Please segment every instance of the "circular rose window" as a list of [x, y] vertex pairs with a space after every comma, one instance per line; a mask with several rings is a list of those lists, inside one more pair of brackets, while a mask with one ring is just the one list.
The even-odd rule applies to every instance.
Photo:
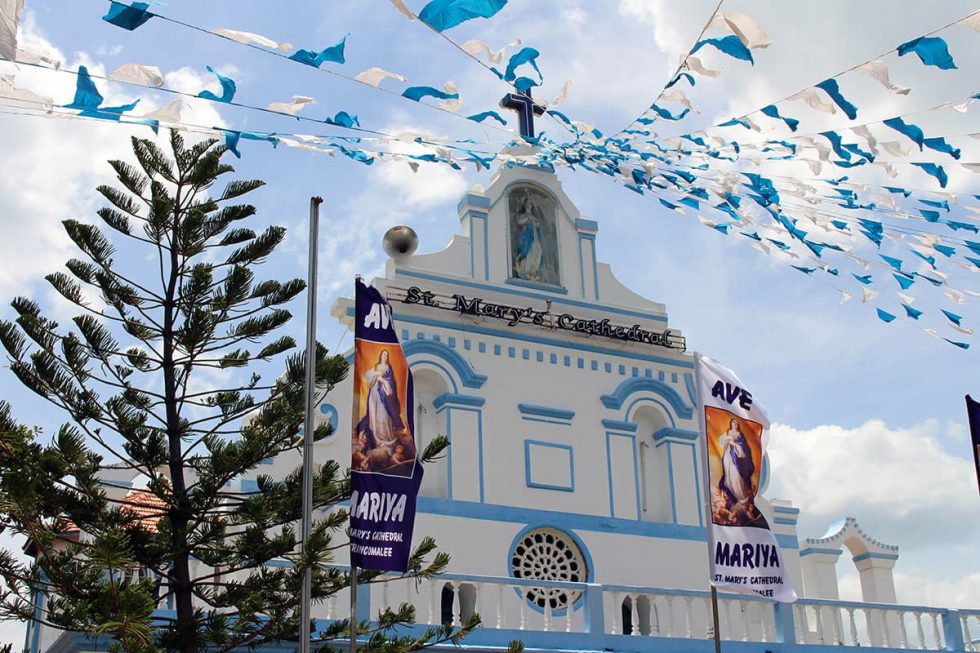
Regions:
[[[525, 533], [515, 545], [511, 555], [511, 568], [513, 577], [523, 579], [577, 582], [587, 582], [588, 572], [584, 556], [576, 543], [566, 533], [550, 528], [538, 528]], [[553, 588], [536, 588], [524, 587], [526, 599], [543, 609], [548, 605], [553, 609], [563, 609], [576, 600], [582, 592]]]

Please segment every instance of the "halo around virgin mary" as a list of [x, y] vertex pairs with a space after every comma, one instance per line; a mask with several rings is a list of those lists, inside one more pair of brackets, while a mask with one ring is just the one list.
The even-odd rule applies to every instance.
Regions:
[[510, 191], [508, 197], [511, 250], [512, 276], [517, 279], [560, 286], [557, 239], [555, 220], [555, 201], [551, 196], [533, 187], [521, 184]]

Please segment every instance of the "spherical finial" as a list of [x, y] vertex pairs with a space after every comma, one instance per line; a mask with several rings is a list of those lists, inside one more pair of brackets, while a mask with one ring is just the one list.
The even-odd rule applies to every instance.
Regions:
[[385, 252], [393, 259], [400, 259], [411, 255], [416, 251], [418, 244], [418, 237], [416, 233], [412, 228], [402, 225], [391, 227], [385, 234], [383, 240], [383, 247]]

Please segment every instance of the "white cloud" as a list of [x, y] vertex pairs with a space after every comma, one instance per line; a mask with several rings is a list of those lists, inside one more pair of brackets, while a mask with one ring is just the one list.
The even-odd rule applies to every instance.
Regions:
[[935, 544], [939, 535], [947, 546], [977, 538], [980, 521], [980, 508], [977, 504], [975, 480], [971, 461], [948, 452], [943, 445], [948, 428], [933, 419], [908, 428], [892, 428], [880, 420], [873, 420], [855, 428], [826, 425], [802, 431], [782, 424], [773, 424], [770, 450], [772, 473], [771, 496], [791, 498], [811, 522], [810, 526], [819, 529], [831, 521], [853, 515], [872, 537], [908, 549]]

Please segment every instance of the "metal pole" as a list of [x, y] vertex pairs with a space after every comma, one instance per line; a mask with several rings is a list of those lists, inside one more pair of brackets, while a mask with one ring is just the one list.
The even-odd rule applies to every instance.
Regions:
[[715, 653], [721, 653], [721, 639], [719, 627], [719, 616], [717, 590], [713, 584], [710, 589], [711, 591], [711, 596], [712, 612]]
[[[701, 481], [702, 485], [702, 499], [706, 521], [708, 568], [710, 574], [713, 551], [711, 499], [710, 464], [708, 450], [709, 445], [706, 425], [703, 412], [703, 402], [701, 389], [700, 358], [699, 352], [694, 352], [695, 366], [694, 370], [696, 394], [696, 404], [695, 409], [699, 426], [699, 431], [703, 436], [702, 444], [703, 448]], [[717, 591], [712, 578], [709, 578], [712, 608], [712, 625], [715, 647], [715, 653], [721, 653], [721, 640], [718, 607]]]
[[357, 567], [351, 564], [350, 610], [351, 616], [351, 622], [350, 653], [356, 653], [357, 649]]
[[[309, 261], [307, 291], [306, 375], [305, 381], [306, 399], [304, 427], [303, 462], [303, 509], [301, 525], [302, 549], [305, 554], [312, 524], [313, 482], [313, 422], [315, 397], [316, 341], [317, 269], [319, 206], [323, 201], [321, 197], [315, 196], [310, 201]], [[299, 649], [300, 653], [309, 653], [311, 636], [311, 569], [307, 568], [304, 573], [300, 601], [300, 636]]]

